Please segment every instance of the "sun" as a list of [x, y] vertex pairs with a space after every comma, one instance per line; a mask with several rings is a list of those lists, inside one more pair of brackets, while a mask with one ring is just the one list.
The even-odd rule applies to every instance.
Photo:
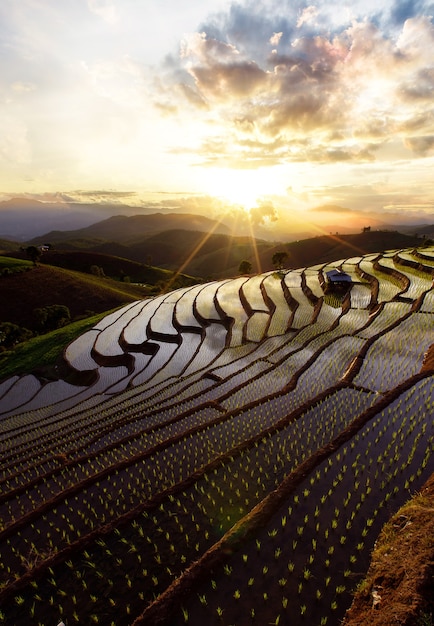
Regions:
[[260, 175], [258, 171], [249, 170], [220, 169], [205, 173], [203, 184], [206, 188], [208, 194], [219, 199], [232, 207], [247, 213], [254, 207], [257, 206], [261, 199], [272, 193], [270, 181], [265, 180], [263, 175]]

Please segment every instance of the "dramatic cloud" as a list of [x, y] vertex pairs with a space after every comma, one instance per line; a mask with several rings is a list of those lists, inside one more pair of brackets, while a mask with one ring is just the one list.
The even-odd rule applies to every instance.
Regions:
[[[185, 198], [215, 196], [231, 205], [245, 208], [275, 206], [280, 222], [267, 218], [267, 230], [282, 223], [283, 214], [325, 204], [361, 209], [369, 205], [382, 212], [417, 211], [424, 216], [432, 205], [434, 154], [434, 0], [188, 0], [148, 0], [1, 0], [0, 5], [0, 193], [59, 194], [84, 202], [123, 201], [133, 189], [135, 204], [146, 197], [157, 210], [173, 209], [155, 193], [170, 190], [179, 206], [178, 189], [185, 189]], [[190, 210], [202, 211], [200, 204]]]
[[[427, 154], [431, 150], [434, 71], [432, 65], [432, 50], [434, 46], [434, 27], [429, 16], [408, 17], [398, 29], [388, 32], [369, 20], [353, 20], [345, 27], [336, 30], [332, 35], [310, 30], [312, 24], [321, 21], [321, 7], [311, 5], [302, 9], [292, 22], [282, 16], [259, 22], [254, 12], [249, 16], [237, 4], [229, 15], [203, 26], [203, 31], [189, 36], [182, 44], [176, 74], [190, 105], [196, 103], [203, 111], [203, 120], [215, 129], [220, 125], [219, 140], [203, 137], [203, 151], [214, 164], [229, 158], [233, 163], [234, 155], [245, 163], [250, 160], [252, 166], [288, 162], [312, 161], [321, 162], [372, 161], [385, 145], [400, 143], [400, 149], [416, 156]], [[391, 20], [396, 24], [398, 14], [408, 14], [410, 8], [396, 5], [391, 12]], [[405, 130], [416, 123], [420, 125], [409, 135]], [[253, 38], [257, 43], [255, 56], [251, 50]], [[248, 143], [257, 150], [243, 150]]]

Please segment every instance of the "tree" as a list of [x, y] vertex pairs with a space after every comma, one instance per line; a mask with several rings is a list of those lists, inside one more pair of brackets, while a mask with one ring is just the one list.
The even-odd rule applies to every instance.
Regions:
[[252, 269], [252, 264], [247, 260], [243, 260], [240, 262], [239, 269], [240, 274], [250, 274]]
[[105, 274], [103, 268], [97, 265], [92, 265], [90, 268], [90, 273], [95, 276], [104, 277], [105, 277]]
[[0, 351], [8, 349], [19, 343], [26, 341], [32, 337], [33, 333], [29, 330], [25, 328], [19, 327], [18, 325], [8, 322], [0, 322]]
[[285, 262], [288, 258], [288, 254], [284, 251], [280, 251], [273, 254], [272, 260], [273, 266], [277, 268], [276, 269], [280, 270], [282, 269]]
[[64, 326], [70, 322], [71, 318], [69, 308], [64, 305], [51, 305], [46, 307], [36, 308], [33, 312], [39, 328], [42, 332], [48, 332]]
[[27, 257], [33, 262], [34, 266], [36, 266], [38, 261], [41, 256], [42, 252], [41, 252], [40, 248], [37, 247], [32, 245], [33, 246], [28, 246], [25, 250]]

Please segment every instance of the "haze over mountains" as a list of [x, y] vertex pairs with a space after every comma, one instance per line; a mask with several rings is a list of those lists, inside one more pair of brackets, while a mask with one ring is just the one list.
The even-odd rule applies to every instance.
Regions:
[[[53, 230], [68, 230], [84, 228], [102, 220], [108, 216], [123, 214], [135, 214], [138, 209], [127, 205], [114, 204], [50, 202], [41, 202], [37, 200], [22, 198], [15, 198], [0, 203], [0, 238], [26, 241]], [[155, 212], [155, 209], [140, 209], [142, 213], [147, 213]]]
[[[113, 217], [154, 217], [146, 223], [146, 232], [177, 229], [198, 230], [205, 232], [232, 234], [236, 236], [251, 236], [272, 241], [290, 241], [330, 232], [348, 233], [356, 232], [369, 225], [374, 229], [399, 230], [403, 232], [416, 232], [430, 236], [434, 233], [434, 216], [427, 215], [422, 223], [408, 214], [390, 214], [386, 217], [367, 211], [363, 213], [340, 206], [323, 204], [303, 213], [287, 210], [279, 210], [271, 204], [254, 207], [250, 210], [250, 220], [246, 211], [213, 206], [210, 198], [182, 199], [178, 204], [135, 206], [121, 203], [45, 202], [27, 198], [14, 198], [0, 203], [0, 238], [23, 242], [39, 237], [52, 237], [52, 231], [78, 231], [95, 225], [95, 229], [83, 234], [88, 235], [106, 238], [110, 232], [104, 232], [104, 228], [115, 230], [115, 223], [106, 221]], [[129, 223], [132, 235], [138, 224]], [[123, 221], [122, 234], [128, 222]], [[55, 234], [56, 241], [60, 238], [60, 233]]]

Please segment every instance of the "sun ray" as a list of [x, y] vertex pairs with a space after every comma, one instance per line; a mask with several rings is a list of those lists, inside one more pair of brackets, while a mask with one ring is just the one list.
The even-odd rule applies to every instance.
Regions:
[[257, 273], [262, 273], [262, 267], [257, 246], [257, 242], [255, 237], [254, 235], [253, 226], [251, 221], [249, 218], [248, 223], [249, 223], [250, 235], [251, 243], [253, 250], [257, 269]]
[[214, 233], [218, 227], [222, 224], [222, 217], [221, 219], [216, 220], [210, 231], [204, 234], [203, 238], [199, 242], [187, 258], [182, 264], [176, 271], [165, 287], [164, 292], [170, 291], [172, 287], [178, 276], [182, 274], [184, 270], [195, 257], [205, 244], [208, 240]]

